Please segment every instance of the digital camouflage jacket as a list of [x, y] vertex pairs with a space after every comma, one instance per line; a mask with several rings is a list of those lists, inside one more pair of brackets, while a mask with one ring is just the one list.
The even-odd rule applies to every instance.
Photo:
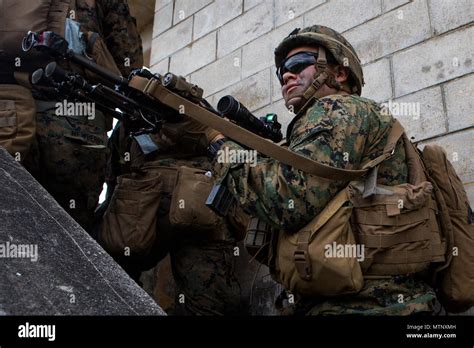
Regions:
[[[141, 37], [138, 32], [135, 19], [130, 13], [129, 7], [126, 0], [75, 0], [75, 4], [76, 16], [75, 20], [79, 22], [84, 29], [96, 32], [102, 37], [114, 59], [123, 76], [128, 76], [132, 69], [143, 67], [143, 54]], [[130, 60], [125, 61], [126, 57]]]
[[[289, 125], [287, 133], [287, 143], [290, 150], [324, 164], [345, 169], [358, 169], [366, 162], [380, 155], [385, 145], [394, 120], [392, 116], [373, 101], [354, 95], [332, 95], [320, 99], [304, 112], [297, 115]], [[275, 227], [287, 231], [297, 231], [318, 214], [339, 190], [346, 186], [347, 182], [329, 180], [305, 173], [273, 159], [259, 156], [257, 163], [215, 163], [214, 168], [219, 181], [224, 181], [229, 189], [244, 207]], [[385, 185], [396, 185], [407, 181], [407, 170], [403, 145], [399, 143], [392, 159], [381, 165], [378, 172], [378, 183]], [[225, 143], [221, 149], [238, 150], [243, 148], [230, 141]]]

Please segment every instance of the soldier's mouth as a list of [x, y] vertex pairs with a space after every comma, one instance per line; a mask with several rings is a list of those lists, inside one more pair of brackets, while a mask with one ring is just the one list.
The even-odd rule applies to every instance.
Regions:
[[286, 93], [287, 91], [287, 94], [291, 93], [291, 91], [292, 91], [298, 87], [297, 83], [296, 85], [291, 86], [287, 89]]

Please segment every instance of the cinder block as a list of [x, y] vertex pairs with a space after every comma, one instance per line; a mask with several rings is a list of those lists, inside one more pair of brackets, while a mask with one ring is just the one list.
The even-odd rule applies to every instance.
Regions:
[[393, 58], [393, 63], [395, 87], [395, 96], [398, 97], [444, 81], [452, 79], [474, 71], [473, 67], [474, 45], [474, 27], [470, 27], [462, 30], [457, 31], [445, 36], [433, 38], [423, 44], [417, 45], [403, 52], [395, 54]]
[[165, 58], [161, 61], [152, 66], [151, 66], [150, 70], [155, 73], [157, 73], [163, 75], [170, 71], [169, 66], [169, 62], [170, 58], [168, 57], [166, 58]]
[[194, 39], [197, 39], [221, 26], [227, 22], [238, 16], [242, 13], [242, 0], [216, 0], [216, 1], [195, 14], [194, 23]]
[[389, 59], [382, 59], [378, 61], [367, 65], [363, 67], [365, 83], [364, 87], [362, 89], [362, 96], [376, 101], [381, 102], [386, 101], [392, 97], [391, 74], [390, 63]]
[[152, 43], [152, 47], [151, 64], [152, 65], [175, 52], [190, 43], [192, 39], [192, 26], [193, 22], [192, 17], [174, 26], [170, 29], [162, 34], [153, 39]]
[[403, 125], [409, 137], [413, 137], [416, 141], [425, 139], [439, 135], [447, 132], [446, 125], [446, 119], [443, 107], [440, 87], [435, 87], [426, 89], [404, 97], [396, 99], [392, 102], [398, 103], [398, 110], [403, 110], [405, 106], [409, 106], [413, 110], [419, 111], [418, 115], [412, 112], [411, 114], [404, 112], [394, 115]]
[[212, 2], [212, 0], [175, 0], [174, 9], [173, 23], [176, 24], [192, 15], [201, 9], [205, 6]]
[[155, 12], [159, 10], [165, 6], [173, 2], [171, 1], [173, 0], [155, 0]]
[[368, 20], [375, 17], [381, 13], [381, 0], [367, 0], [362, 3], [357, 0], [332, 0], [303, 15], [305, 27], [317, 24], [324, 25], [340, 32], [343, 32]]
[[170, 71], [182, 75], [186, 75], [200, 68], [205, 66], [215, 60], [216, 52], [216, 33], [214, 32], [196, 41], [171, 56]]
[[242, 47], [242, 73], [243, 77], [249, 76], [270, 66], [274, 66], [274, 50], [281, 41], [296, 27], [303, 27], [303, 20], [301, 16], [300, 17], [264, 35]]
[[281, 90], [281, 86], [282, 87], [276, 75], [276, 67], [272, 65], [271, 72], [272, 94], [272, 102], [275, 102], [283, 98]]
[[251, 111], [262, 107], [270, 103], [270, 69], [266, 69], [225, 89], [215, 94], [208, 99], [209, 102], [216, 107], [219, 100], [226, 95], [231, 95], [238, 100]]
[[[394, 52], [420, 42], [430, 37], [430, 27], [426, 2], [421, 0], [417, 0], [394, 11], [389, 12], [363, 25], [357, 27], [344, 34], [346, 38], [353, 46], [356, 50], [363, 64], [367, 63]], [[365, 9], [365, 5], [360, 7]]]
[[397, 7], [399, 7], [409, 2], [411, 0], [382, 0], [382, 6], [383, 12], [387, 12]]
[[271, 6], [273, 2], [273, 0], [244, 0], [244, 12], [258, 5], [263, 2], [267, 2], [268, 6]]
[[474, 158], [472, 155], [474, 152], [474, 142], [471, 140], [474, 139], [474, 129], [470, 129], [463, 131], [441, 137], [428, 142], [426, 143], [434, 143], [443, 147], [446, 151], [448, 159], [450, 160], [463, 183], [470, 183], [474, 182]]
[[172, 26], [173, 3], [170, 2], [155, 12], [154, 20], [153, 25], [153, 38], [164, 32]]
[[191, 82], [198, 85], [204, 89], [204, 95], [207, 96], [211, 95], [239, 81], [241, 74], [241, 48], [224, 57], [191, 74]]
[[438, 0], [429, 0], [429, 4], [431, 16], [431, 21], [435, 34], [439, 34], [474, 21], [474, 2], [471, 0], [458, 0], [454, 1]]
[[444, 85], [448, 120], [449, 124], [449, 131], [452, 131], [472, 126], [474, 126], [474, 74], [469, 75], [448, 83]]
[[273, 8], [267, 6], [264, 2], [256, 7], [251, 11], [246, 12], [246, 13], [221, 27], [218, 32], [218, 58], [222, 57], [258, 37], [270, 31], [273, 25]]
[[275, 0], [275, 26], [277, 27], [300, 16], [301, 15], [320, 5], [326, 1], [324, 0]]

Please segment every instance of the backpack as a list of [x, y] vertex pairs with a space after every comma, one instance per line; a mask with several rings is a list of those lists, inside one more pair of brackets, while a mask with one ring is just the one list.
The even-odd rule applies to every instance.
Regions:
[[[365, 165], [363, 169], [373, 168], [389, 158], [398, 141], [403, 141], [408, 169], [408, 183], [394, 186], [377, 185], [374, 194], [364, 195], [364, 182], [353, 181], [336, 195], [320, 213], [298, 232], [291, 234], [280, 230], [269, 251], [269, 265], [275, 279], [283, 284], [286, 289], [304, 296], [337, 296], [359, 292], [362, 287], [364, 278], [379, 277], [402, 274], [429, 274], [431, 283], [437, 292], [440, 302], [449, 312], [462, 312], [474, 305], [474, 225], [472, 221], [472, 214], [463, 185], [441, 147], [427, 144], [422, 153], [410, 142], [397, 120], [394, 126], [383, 154], [378, 158]], [[357, 246], [363, 246], [364, 250], [358, 253]]]
[[435, 288], [438, 293], [438, 298], [447, 311], [455, 313], [464, 312], [474, 305], [474, 233], [473, 214], [462, 182], [456, 173], [443, 148], [437, 145], [425, 145], [421, 157], [423, 161], [425, 173], [434, 187], [434, 191], [440, 210], [440, 221], [447, 243], [446, 263], [435, 270]]

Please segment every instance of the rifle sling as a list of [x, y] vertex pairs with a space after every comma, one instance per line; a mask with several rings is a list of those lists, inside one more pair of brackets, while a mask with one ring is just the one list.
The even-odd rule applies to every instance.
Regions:
[[230, 138], [269, 157], [273, 158], [294, 168], [313, 175], [331, 180], [346, 181], [350, 181], [362, 178], [367, 173], [370, 168], [365, 168], [362, 170], [349, 170], [337, 168], [322, 164], [277, 145], [227, 120], [176, 94], [169, 90], [156, 80], [150, 80], [135, 75], [129, 82], [129, 86], [139, 90], [156, 99], [160, 102], [178, 111], [184, 108], [186, 115], [199, 122], [220, 132]]

